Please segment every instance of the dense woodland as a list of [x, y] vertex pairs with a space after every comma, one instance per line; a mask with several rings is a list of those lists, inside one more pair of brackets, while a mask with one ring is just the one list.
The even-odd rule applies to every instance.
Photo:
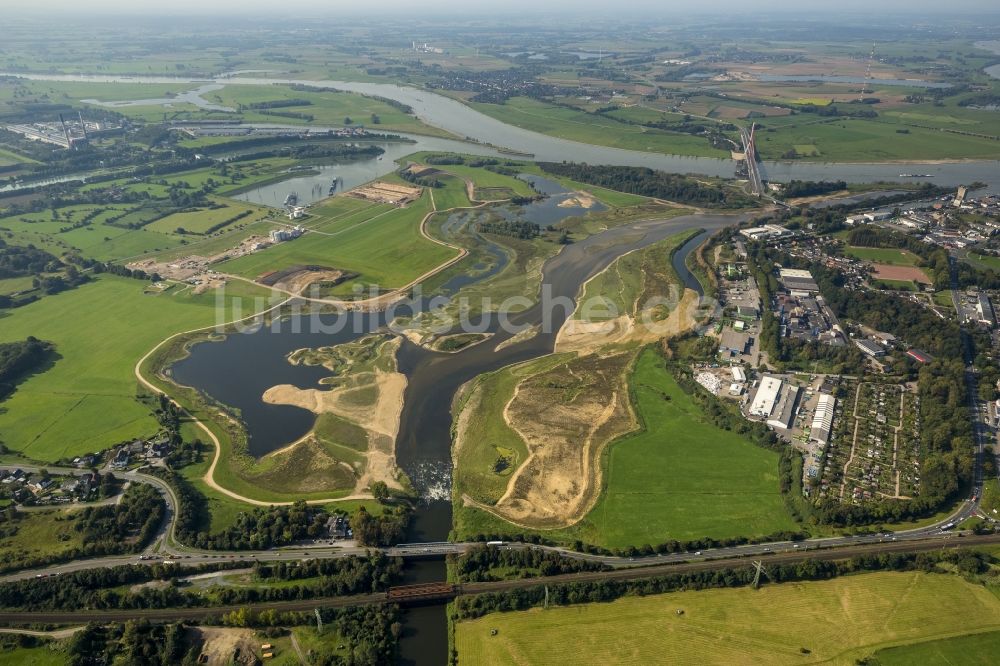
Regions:
[[536, 237], [540, 234], [540, 228], [538, 224], [519, 219], [509, 220], [499, 220], [488, 220], [477, 223], [477, 230], [483, 233], [512, 237], [524, 240], [530, 240]]
[[844, 180], [836, 181], [802, 181], [793, 179], [783, 186], [782, 192], [785, 197], [792, 198], [814, 196], [841, 191], [847, 189], [847, 184]]
[[326, 533], [325, 524], [329, 516], [321, 508], [311, 507], [301, 500], [290, 506], [260, 507], [239, 514], [235, 522], [223, 531], [213, 534], [208, 531], [209, 514], [204, 496], [199, 492], [183, 477], [170, 471], [159, 470], [152, 472], [170, 483], [178, 497], [176, 532], [179, 541], [194, 547], [221, 550], [265, 549], [277, 546], [285, 546], [300, 540], [316, 538]]
[[0, 401], [12, 393], [17, 384], [31, 374], [45, 367], [55, 356], [55, 348], [52, 343], [39, 340], [33, 337], [29, 337], [23, 341], [4, 343], [0, 343]]
[[107, 664], [120, 663], [153, 666], [193, 665], [198, 663], [197, 659], [200, 652], [200, 645], [187, 643], [183, 625], [179, 623], [162, 624], [152, 624], [144, 620], [130, 620], [125, 623], [89, 624], [69, 640], [67, 651], [67, 666], [103, 666]]
[[756, 200], [751, 199], [741, 192], [721, 185], [707, 185], [694, 178], [641, 167], [607, 166], [593, 166], [585, 164], [541, 162], [539, 166], [547, 173], [581, 182], [627, 193], [708, 207], [737, 208], [756, 205]]

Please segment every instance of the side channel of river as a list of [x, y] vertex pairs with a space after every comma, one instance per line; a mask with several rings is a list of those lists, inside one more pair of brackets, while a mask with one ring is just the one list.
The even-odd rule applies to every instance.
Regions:
[[[410, 541], [446, 541], [451, 528], [451, 419], [450, 408], [453, 395], [461, 385], [479, 374], [551, 353], [557, 331], [571, 311], [581, 284], [623, 254], [649, 245], [681, 231], [699, 228], [707, 230], [677, 252], [673, 262], [685, 285], [698, 289], [698, 283], [685, 267], [684, 260], [706, 235], [736, 221], [735, 216], [692, 215], [666, 220], [649, 220], [614, 228], [564, 248], [543, 267], [543, 285], [557, 305], [547, 312], [540, 303], [510, 318], [516, 326], [544, 325], [541, 333], [527, 341], [496, 350], [513, 333], [500, 331], [486, 342], [454, 354], [435, 353], [405, 341], [398, 355], [400, 370], [409, 377], [396, 447], [398, 463], [408, 474], [421, 497], [408, 537]], [[268, 387], [288, 382], [304, 388], [315, 387], [326, 372], [323, 368], [291, 366], [285, 356], [297, 348], [340, 344], [387, 325], [386, 313], [351, 314], [316, 319], [303, 316], [282, 320], [279, 326], [229, 335], [222, 341], [194, 345], [190, 356], [172, 367], [173, 378], [241, 411], [251, 437], [251, 452], [259, 456], [298, 438], [313, 425], [313, 414], [295, 407], [264, 404], [260, 397]], [[401, 646], [404, 663], [441, 665], [447, 658], [446, 619], [441, 605], [408, 610]], [[444, 561], [423, 561], [407, 565], [407, 582], [444, 579]]]

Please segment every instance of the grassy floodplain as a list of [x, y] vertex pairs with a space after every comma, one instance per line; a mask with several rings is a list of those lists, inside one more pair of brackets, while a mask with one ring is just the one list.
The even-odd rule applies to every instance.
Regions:
[[[951, 575], [919, 573], [873, 573], [838, 578], [829, 581], [765, 585], [760, 591], [749, 588], [689, 591], [644, 597], [627, 597], [608, 603], [492, 614], [455, 624], [455, 643], [460, 664], [517, 664], [580, 663], [623, 664], [647, 663], [708, 664], [760, 663], [775, 664], [852, 664], [882, 648], [913, 644], [904, 655], [934, 657], [920, 642], [1000, 628], [1000, 600], [987, 589]], [[885, 663], [936, 663], [905, 660]], [[877, 653], [891, 658], [893, 650]]]
[[[92, 282], [11, 311], [0, 319], [0, 341], [20, 340], [30, 335], [55, 343], [59, 357], [49, 369], [26, 380], [2, 405], [0, 428], [4, 445], [35, 460], [48, 461], [94, 452], [130, 438], [152, 434], [158, 427], [148, 408], [135, 399], [137, 388], [133, 371], [135, 363], [161, 340], [176, 332], [216, 324], [216, 293], [195, 294], [190, 288], [176, 286], [158, 295], [144, 293], [145, 281], [103, 275]], [[267, 299], [269, 291], [249, 285], [229, 284], [226, 290], [226, 321], [237, 303], [244, 315], [254, 311], [254, 299]]]
[[728, 152], [714, 148], [702, 137], [626, 124], [613, 119], [562, 106], [522, 97], [508, 99], [503, 105], [478, 103], [470, 104], [473, 108], [500, 121], [525, 129], [562, 138], [581, 142], [618, 148], [684, 155], [727, 158]]
[[[646, 350], [638, 358], [630, 382], [635, 407], [644, 428], [609, 445], [604, 457], [604, 489], [595, 507], [579, 523], [569, 528], [539, 532], [550, 538], [570, 542], [577, 539], [612, 549], [660, 543], [671, 539], [684, 540], [764, 535], [797, 528], [779, 493], [776, 454], [759, 448], [735, 434], [721, 430], [706, 422], [691, 398], [681, 390], [655, 351]], [[454, 473], [455, 529], [459, 537], [491, 532], [512, 533], [523, 531], [484, 511], [463, 505], [462, 493], [484, 502], [495, 501], [507, 481], [490, 471], [499, 447], [524, 454], [524, 445], [501, 417], [521, 374], [542, 372], [552, 360], [533, 361], [529, 366], [515, 366], [485, 377], [484, 403], [472, 415], [467, 447], [459, 451]]]
[[419, 200], [402, 209], [390, 208], [372, 211], [373, 215], [342, 218], [329, 226], [320, 221], [309, 226], [312, 230], [299, 239], [282, 243], [262, 251], [219, 264], [218, 271], [254, 278], [267, 272], [304, 264], [313, 264], [360, 273], [358, 280], [343, 282], [334, 293], [350, 294], [354, 284], [373, 284], [385, 289], [401, 287], [453, 256], [455, 251], [422, 237], [419, 227], [425, 215], [432, 211], [430, 194], [425, 193]]

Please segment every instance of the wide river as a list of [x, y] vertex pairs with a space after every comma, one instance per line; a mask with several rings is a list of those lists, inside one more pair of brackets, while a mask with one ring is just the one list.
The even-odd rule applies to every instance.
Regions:
[[[460, 102], [430, 91], [396, 84], [234, 76], [206, 81], [180, 77], [134, 77], [99, 75], [40, 74], [0, 72], [0, 76], [18, 76], [33, 80], [108, 83], [190, 83], [197, 87], [207, 84], [244, 85], [296, 84], [324, 87], [387, 98], [410, 106], [419, 119], [462, 138], [533, 155], [537, 161], [566, 161], [648, 167], [678, 173], [692, 173], [712, 176], [733, 177], [733, 162], [723, 159], [670, 155], [597, 146], [557, 138], [511, 126], [479, 112]], [[815, 163], [796, 161], [775, 161], [762, 164], [765, 178], [780, 183], [791, 179], [814, 180], [845, 180], [853, 182], [898, 181], [902, 172], [934, 175], [934, 182], [944, 185], [958, 185], [978, 181], [988, 183], [991, 191], [1000, 192], [1000, 160], [939, 163]], [[197, 95], [186, 94], [183, 101], [199, 104]], [[163, 103], [163, 100], [135, 100], [130, 103]], [[107, 102], [108, 107], [120, 107], [131, 102]]]
[[[264, 404], [260, 397], [268, 387], [285, 382], [305, 388], [316, 387], [326, 370], [289, 365], [285, 356], [294, 349], [339, 344], [386, 325], [386, 313], [321, 317], [296, 317], [251, 333], [229, 335], [223, 342], [196, 344], [189, 357], [172, 367], [174, 378], [240, 410], [249, 432], [251, 452], [258, 456], [305, 435], [315, 419], [311, 413], [294, 407]], [[409, 541], [446, 541], [451, 527], [451, 403], [456, 390], [474, 376], [552, 352], [557, 330], [570, 312], [566, 306], [550, 311], [550, 326], [530, 340], [496, 350], [512, 334], [500, 331], [488, 341], [455, 354], [434, 353], [405, 341], [398, 356], [400, 369], [408, 378], [396, 450], [398, 462], [423, 497], [408, 536]], [[484, 144], [531, 154], [535, 159], [651, 167], [673, 172], [732, 177], [734, 164], [728, 160], [676, 156], [594, 146], [551, 137], [504, 124], [454, 100], [425, 90], [389, 84], [237, 77], [205, 81], [160, 77], [127, 77], [12, 74], [39, 80], [148, 83], [255, 85], [299, 83], [385, 97], [409, 105], [423, 122], [479, 143], [473, 151], [468, 144], [420, 138], [413, 151], [430, 144], [470, 152], [492, 152]], [[676, 253], [673, 264], [687, 286], [700, 289], [683, 261], [705, 235], [737, 221], [733, 216], [693, 215], [665, 221], [651, 220], [614, 228], [566, 247], [543, 265], [543, 282], [554, 297], [572, 301], [585, 281], [621, 255], [684, 230], [699, 228], [708, 230]], [[956, 185], [978, 180], [1000, 192], [1000, 161], [980, 161], [942, 164], [830, 164], [774, 161], [764, 164], [766, 177], [775, 181], [841, 179], [853, 182], [894, 181], [904, 172], [934, 174], [937, 184]], [[408, 609], [401, 644], [403, 664], [447, 664], [447, 624], [443, 606]], [[318, 198], [333, 171], [350, 181], [388, 170], [398, 151], [410, 152], [406, 146], [393, 146], [381, 164], [376, 160], [352, 166], [344, 164], [326, 169], [316, 181], [289, 182], [250, 194], [245, 198], [275, 205], [291, 187], [300, 187], [299, 194]], [[443, 561], [408, 564], [407, 581], [444, 580]], [[545, 313], [539, 304], [511, 318], [515, 324], [529, 325], [541, 322]], [[198, 95], [187, 94], [182, 101], [198, 104]]]

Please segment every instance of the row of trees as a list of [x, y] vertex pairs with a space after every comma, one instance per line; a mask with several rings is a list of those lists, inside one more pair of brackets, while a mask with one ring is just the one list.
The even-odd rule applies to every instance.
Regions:
[[[659, 594], [681, 590], [694, 590], [731, 587], [744, 587], [751, 584], [755, 573], [751, 566], [741, 568], [667, 575], [631, 581], [609, 580], [594, 582], [579, 582], [468, 596], [459, 596], [453, 603], [452, 619], [476, 618], [497, 611], [523, 610], [542, 604], [547, 597], [549, 604], [561, 605], [612, 601], [627, 595]], [[811, 559], [792, 564], [770, 564], [767, 569], [770, 580], [775, 583], [806, 580], [824, 580], [860, 572], [873, 571], [934, 571], [940, 562], [952, 565], [963, 573], [976, 574], [986, 571], [989, 567], [990, 556], [976, 551], [959, 550], [924, 553], [888, 554], [858, 556], [847, 560], [827, 561]]]
[[538, 165], [547, 173], [585, 183], [632, 194], [711, 207], [739, 208], [756, 205], [756, 202], [737, 190], [720, 185], [706, 185], [700, 180], [685, 176], [641, 167], [603, 166], [592, 166], [587, 164], [542, 162]]
[[474, 547], [460, 556], [449, 556], [449, 561], [459, 582], [475, 582], [557, 575], [589, 571], [605, 571], [612, 568], [602, 563], [565, 557], [555, 552], [532, 549], [504, 549], [483, 545]]
[[[28, 611], [95, 609], [100, 610], [150, 608], [195, 607], [210, 605], [237, 605], [383, 592], [402, 578], [403, 559], [387, 557], [379, 551], [367, 557], [352, 556], [290, 563], [254, 564], [254, 579], [266, 585], [254, 586], [221, 586], [208, 596], [175, 584], [179, 578], [205, 572], [247, 567], [247, 562], [228, 562], [210, 566], [184, 567], [177, 565], [124, 566], [92, 569], [64, 574], [58, 578], [20, 580], [0, 584], [0, 606]], [[274, 583], [301, 580], [300, 584], [284, 585]], [[168, 582], [160, 585], [144, 585], [156, 581]]]

